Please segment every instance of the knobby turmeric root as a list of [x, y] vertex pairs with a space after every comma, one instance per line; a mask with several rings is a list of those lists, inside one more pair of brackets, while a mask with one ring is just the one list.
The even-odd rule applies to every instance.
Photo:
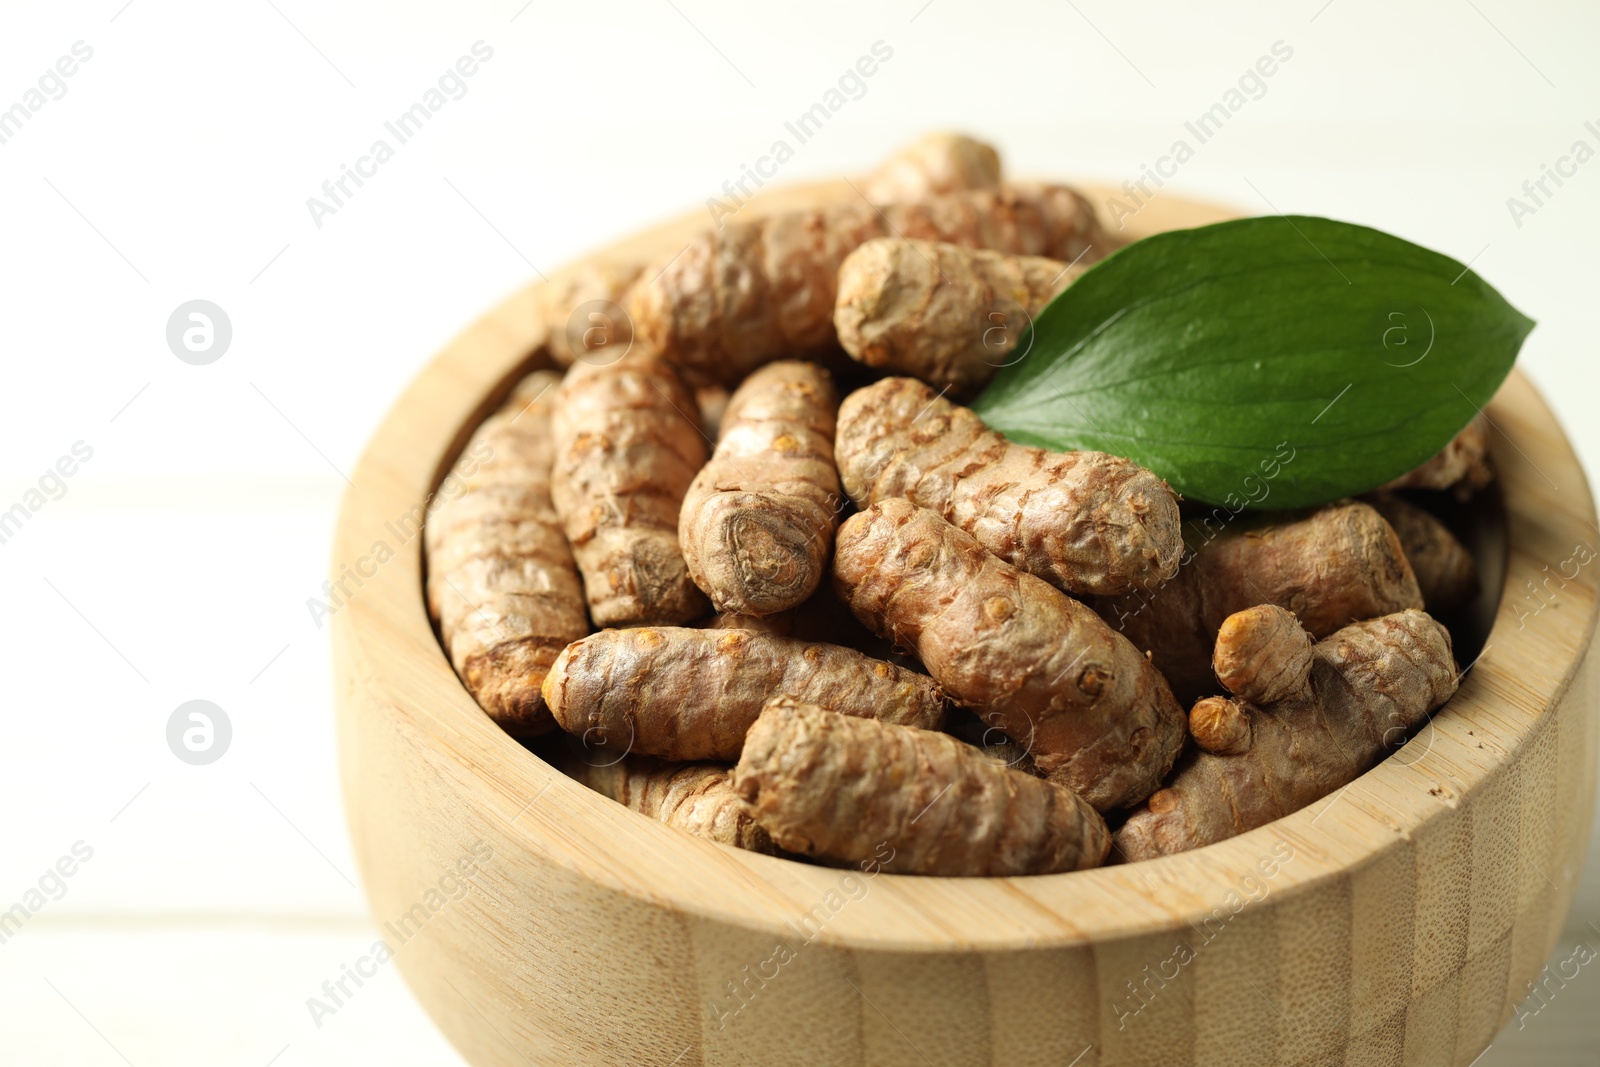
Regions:
[[845, 493], [860, 507], [899, 496], [936, 512], [1008, 562], [1073, 594], [1115, 594], [1159, 584], [1177, 570], [1182, 546], [1178, 505], [1166, 482], [1129, 460], [1097, 452], [1054, 453], [1012, 443], [988, 428], [972, 411], [943, 399], [930, 386], [910, 378], [887, 378], [849, 395], [840, 409], [836, 453]]
[[501, 409], [480, 425], [430, 505], [426, 520], [427, 601], [455, 669], [480, 706], [508, 731], [527, 737], [555, 727], [538, 688], [561, 648], [590, 632], [578, 573], [550, 498], [552, 400], [560, 375], [541, 370], [524, 378]]
[[834, 322], [841, 345], [852, 358], [866, 365], [913, 377], [962, 397], [976, 393], [1000, 368], [1024, 356], [1013, 350], [1035, 314], [1087, 268], [1041, 257], [1019, 256], [943, 243], [887, 237], [866, 242], [848, 256], [840, 268]]
[[1490, 427], [1486, 415], [1480, 413], [1438, 453], [1423, 464], [1383, 487], [1391, 490], [1408, 489], [1451, 490], [1458, 499], [1465, 501], [1494, 481], [1494, 471], [1489, 461], [1488, 448]]
[[1231, 717], [1243, 722], [1244, 738], [1226, 756], [1200, 750], [1182, 759], [1171, 781], [1128, 819], [1115, 836], [1116, 845], [1132, 861], [1189, 850], [1232, 837], [1292, 813], [1348, 784], [1398, 746], [1455, 692], [1458, 679], [1448, 632], [1423, 611], [1408, 610], [1347, 626], [1316, 644], [1309, 680], [1297, 693], [1265, 706], [1218, 697], [1201, 703], [1234, 705], [1208, 717]]
[[1215, 696], [1202, 699], [1194, 704], [1189, 715], [1189, 734], [1200, 748], [1217, 755], [1237, 755], [1249, 750], [1252, 738], [1251, 721], [1243, 704], [1227, 697]]
[[537, 290], [534, 297], [536, 320], [543, 346], [558, 366], [567, 367], [580, 358], [594, 362], [613, 362], [630, 344], [633, 336], [632, 325], [623, 308], [627, 292], [641, 272], [641, 265], [587, 260], [548, 278]]
[[655, 627], [602, 631], [569, 645], [553, 663], [542, 690], [557, 723], [591, 747], [604, 746], [677, 760], [737, 759], [747, 732], [770, 695], [783, 692], [839, 712], [931, 729], [942, 726], [945, 708], [944, 694], [933, 680], [840, 646], [803, 641], [755, 631]]
[[1221, 625], [1213, 658], [1214, 671], [1222, 686], [1239, 698], [1209, 697], [1195, 703], [1189, 714], [1189, 734], [1202, 749], [1218, 755], [1236, 755], [1250, 748], [1251, 724], [1241, 701], [1267, 706], [1301, 691], [1307, 682], [1314, 662], [1314, 642], [1291, 612], [1273, 605], [1261, 605], [1230, 615]]
[[993, 187], [1000, 183], [1001, 165], [998, 154], [992, 146], [962, 134], [942, 132], [927, 135], [897, 151], [882, 163], [862, 184], [861, 193], [874, 204], [888, 204], [913, 201], [956, 192]]
[[1238, 519], [1208, 534], [1191, 526], [1189, 555], [1172, 580], [1157, 588], [1095, 601], [1101, 616], [1142, 650], [1149, 651], [1180, 701], [1188, 703], [1218, 691], [1212, 668], [1212, 647], [1223, 620], [1233, 613], [1263, 603], [1287, 608], [1315, 638], [1325, 637], [1349, 623], [1423, 605], [1421, 593], [1395, 532], [1369, 505], [1358, 503], [1328, 505], [1304, 517], [1291, 513]]
[[628, 307], [637, 341], [681, 368], [690, 381], [736, 383], [757, 366], [785, 357], [819, 360], [838, 350], [833, 321], [838, 269], [846, 256], [866, 240], [891, 234], [1072, 261], [1081, 256], [1086, 264], [1110, 249], [1089, 202], [1066, 186], [1019, 185], [951, 194], [919, 202], [875, 207], [861, 200], [730, 224], [704, 233], [661, 264], [650, 267], [631, 293]]
[[1244, 700], [1260, 704], [1270, 704], [1301, 690], [1308, 676], [1313, 662], [1313, 641], [1293, 613], [1274, 605], [1260, 605], [1231, 615], [1222, 622], [1213, 655], [1213, 671], [1225, 689]]
[[880, 501], [844, 522], [837, 539], [834, 579], [840, 595], [869, 629], [917, 653], [932, 676], [953, 698], [1028, 747], [1039, 770], [1104, 811], [1137, 803], [1159, 786], [1184, 741], [1184, 715], [1165, 682], [1144, 656], [1085, 606], [991, 554], [971, 536], [902, 498]]
[[629, 755], [618, 758], [608, 753], [569, 754], [559, 762], [560, 769], [585, 785], [632, 810], [693, 835], [748, 850], [770, 854], [776, 851], [769, 835], [754, 820], [733, 788], [730, 767], [708, 763], [670, 764], [644, 756]]
[[1438, 518], [1394, 492], [1378, 491], [1363, 498], [1376, 509], [1394, 529], [1416, 577], [1425, 608], [1433, 614], [1448, 612], [1470, 601], [1480, 591], [1477, 570], [1472, 555]]
[[1012, 876], [1076, 870], [1100, 865], [1108, 852], [1110, 838], [1102, 816], [1071, 791], [1007, 767], [949, 735], [843, 716], [785, 696], [768, 703], [753, 728], [734, 774], [734, 787], [776, 843], [786, 850], [850, 865], [875, 860], [887, 871], [942, 876]]
[[782, 360], [759, 369], [742, 383], [728, 404], [717, 449], [689, 487], [680, 513], [679, 538], [691, 576], [718, 610], [765, 615], [793, 608], [812, 595], [825, 572], [842, 499], [833, 458], [833, 441], [838, 398], [828, 373], [814, 364]]
[[551, 480], [552, 496], [583, 578], [590, 612], [597, 626], [618, 626], [689, 621], [705, 613], [709, 605], [690, 577], [677, 537], [678, 516], [685, 491], [707, 458], [707, 445], [698, 427], [693, 397], [667, 363], [637, 353], [608, 365], [575, 364], [556, 395], [553, 428], [555, 457]]

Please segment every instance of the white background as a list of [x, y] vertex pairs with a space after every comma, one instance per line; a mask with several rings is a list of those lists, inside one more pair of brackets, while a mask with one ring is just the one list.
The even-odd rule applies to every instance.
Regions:
[[[1132, 179], [1280, 39], [1294, 55], [1168, 187], [1245, 208], [1326, 214], [1384, 228], [1467, 261], [1539, 323], [1522, 356], [1592, 470], [1600, 459], [1594, 341], [1600, 162], [1590, 163], [1517, 227], [1505, 201], [1600, 124], [1600, 12], [1593, 5], [1474, 0], [1194, 4], [862, 2], [762, 8], [701, 0], [555, 5], [550, 0], [319, 5], [302, 0], [98, 0], [92, 3], [6, 6], [0, 16], [0, 107], [9, 106], [80, 39], [94, 55], [0, 152], [1, 510], [81, 439], [94, 456], [0, 553], [6, 691], [0, 757], [0, 907], [9, 906], [79, 839], [94, 855], [0, 956], [0, 1061], [31, 1064], [447, 1064], [457, 1061], [390, 968], [318, 1029], [304, 1003], [373, 941], [347, 843], [335, 773], [327, 641], [304, 605], [320, 589], [343, 475], [400, 389], [451, 335], [534, 274], [647, 222], [704, 204], [881, 39], [894, 55], [782, 172], [783, 181], [864, 170], [888, 149], [930, 128], [959, 127], [996, 141], [1013, 173]], [[305, 204], [480, 39], [495, 51], [455, 99], [319, 229]], [[1519, 1032], [1514, 1022], [1481, 1063], [1594, 1063], [1600, 968], [1589, 968]], [[234, 723], [232, 749], [214, 766], [188, 767], [167, 751], [163, 728], [174, 707], [194, 697], [218, 702]], [[218, 302], [233, 321], [232, 348], [211, 366], [186, 366], [165, 345], [169, 313], [195, 297]], [[1600, 880], [1592, 863], [1568, 932], [1600, 943]]]

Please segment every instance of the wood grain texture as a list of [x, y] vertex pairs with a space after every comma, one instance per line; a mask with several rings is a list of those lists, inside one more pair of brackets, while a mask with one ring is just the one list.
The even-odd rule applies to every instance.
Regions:
[[[527, 367], [534, 334], [532, 288], [477, 321], [417, 378], [380, 428], [355, 473], [336, 534], [335, 569], [385, 539], [397, 553], [333, 617], [342, 771], [350, 826], [368, 895], [379, 924], [402, 917], [479, 841], [494, 850], [464, 897], [432, 912], [397, 964], [443, 1030], [473, 1064], [1027, 1067], [1031, 1065], [1471, 1064], [1514, 1009], [1556, 942], [1581, 866], [1596, 783], [1595, 564], [1546, 595], [1543, 611], [1526, 595], [1596, 535], [1594, 509], [1583, 473], [1548, 408], [1518, 373], [1489, 407], [1510, 528], [1503, 596], [1487, 647], [1454, 697], [1417, 739], [1341, 793], [1264, 828], [1194, 853], [1080, 873], [1013, 879], [871, 878], [738, 851], [684, 836], [592, 793], [514, 743], [477, 708], [445, 661], [423, 608], [419, 537], [402, 542], [385, 528], [427, 496], [469, 432]], [[1161, 196], [1129, 222], [1125, 237], [1228, 217], [1225, 211]], [[641, 235], [601, 256], [670, 255], [704, 220], [698, 214]], [[855, 194], [842, 184], [772, 191], [750, 212]]]

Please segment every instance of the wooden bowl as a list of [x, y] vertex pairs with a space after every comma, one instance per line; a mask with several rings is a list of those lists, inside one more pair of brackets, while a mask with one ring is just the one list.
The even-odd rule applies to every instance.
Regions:
[[[343, 783], [354, 845], [375, 918], [415, 994], [468, 1061], [481, 1065], [930, 1065], [1035, 1065], [1470, 1064], [1508, 1018], [1551, 953], [1572, 898], [1594, 802], [1597, 730], [1594, 691], [1595, 515], [1585, 476], [1550, 411], [1523, 377], [1514, 374], [1489, 409], [1510, 537], [1498, 610], [1486, 649], [1429, 729], [1345, 791], [1255, 832], [1185, 855], [1079, 873], [1011, 879], [872, 877], [714, 846], [629, 811], [557, 772], [494, 726], [457, 681], [430, 627], [422, 596], [421, 507], [476, 424], [532, 363], [532, 287], [473, 324], [417, 378], [389, 414], [357, 468], [336, 532], [335, 577], [361, 575], [332, 619]], [[1230, 213], [1163, 194], [1130, 221], [1128, 236], [1219, 220]], [[708, 221], [699, 212], [600, 253], [629, 259], [671, 252]], [[773, 191], [747, 213], [856, 195], [838, 184]], [[473, 873], [465, 893], [455, 880], [465, 859]]]

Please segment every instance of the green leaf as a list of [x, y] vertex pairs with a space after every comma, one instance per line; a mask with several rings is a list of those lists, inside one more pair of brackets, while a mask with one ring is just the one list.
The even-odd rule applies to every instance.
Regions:
[[1482, 408], [1507, 376], [1533, 323], [1460, 262], [1371, 228], [1316, 217], [1278, 216], [1246, 219], [1153, 236], [1120, 250], [1084, 274], [1042, 311], [1016, 348], [1024, 355], [1002, 370], [973, 406], [989, 425], [1013, 440], [1058, 450], [1093, 449], [1128, 456], [1162, 476], [1183, 496], [1210, 503], [1280, 508], [1318, 504], [1379, 486], [1430, 458]]

